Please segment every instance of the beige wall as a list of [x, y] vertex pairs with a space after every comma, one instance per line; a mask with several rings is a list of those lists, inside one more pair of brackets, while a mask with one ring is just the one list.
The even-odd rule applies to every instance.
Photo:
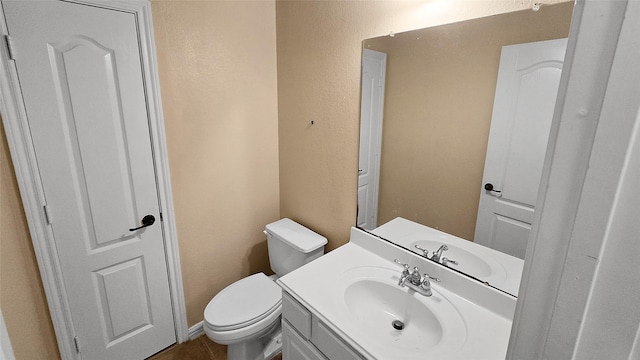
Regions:
[[[210, 299], [228, 284], [251, 273], [269, 270], [264, 225], [279, 218], [279, 203], [275, 20], [274, 1], [236, 2], [196, 1], [153, 1], [152, 6], [174, 199], [189, 327], [202, 320], [204, 308]], [[1, 263], [0, 301], [2, 309], [17, 360], [52, 359], [59, 357], [38, 271], [4, 137], [0, 149], [2, 160]]]
[[202, 320], [204, 308], [214, 295], [232, 282], [252, 273], [269, 270], [264, 225], [279, 218], [278, 155], [275, 31], [275, 6], [273, 1], [235, 2], [203, 1], [153, 1], [152, 6], [169, 155], [188, 319], [190, 326]]
[[281, 215], [292, 217], [328, 237], [330, 250], [348, 241], [350, 226], [355, 225], [359, 123], [361, 42], [365, 39], [415, 29], [528, 8], [536, 1], [465, 0], [425, 0], [415, 1], [276, 1], [277, 30], [280, 173], [280, 197]]
[[572, 2], [543, 7], [537, 12], [526, 10], [399, 34], [394, 37], [385, 36], [365, 41], [364, 48], [385, 52], [387, 56], [386, 81], [378, 217], [378, 223], [382, 224], [400, 216], [473, 241], [497, 76], [502, 46], [567, 37], [573, 8]]
[[0, 306], [12, 344], [13, 350], [17, 360], [42, 359], [56, 359], [60, 358], [47, 304], [38, 269], [25, 215], [23, 208], [3, 127], [0, 136]]

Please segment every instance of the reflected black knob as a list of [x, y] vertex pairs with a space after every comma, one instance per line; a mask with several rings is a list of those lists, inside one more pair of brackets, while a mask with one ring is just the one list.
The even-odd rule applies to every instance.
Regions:
[[129, 229], [129, 231], [134, 231], [153, 225], [155, 222], [155, 217], [152, 215], [147, 215], [143, 217], [141, 221], [142, 225], [138, 227]]
[[491, 183], [487, 183], [484, 185], [484, 189], [487, 191], [499, 193], [502, 192], [499, 190], [495, 190], [493, 185]]

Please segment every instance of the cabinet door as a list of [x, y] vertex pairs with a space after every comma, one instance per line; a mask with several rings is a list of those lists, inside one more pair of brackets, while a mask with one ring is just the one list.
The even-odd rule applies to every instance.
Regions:
[[282, 320], [283, 338], [283, 360], [327, 360], [311, 343], [303, 339], [286, 320]]
[[364, 360], [364, 358], [347, 344], [326, 325], [316, 317], [314, 316], [312, 320], [312, 330], [311, 343], [328, 358], [334, 360]]
[[294, 329], [306, 340], [310, 339], [311, 335], [311, 323], [312, 315], [306, 308], [292, 297], [287, 292], [283, 292], [282, 308], [283, 316]]

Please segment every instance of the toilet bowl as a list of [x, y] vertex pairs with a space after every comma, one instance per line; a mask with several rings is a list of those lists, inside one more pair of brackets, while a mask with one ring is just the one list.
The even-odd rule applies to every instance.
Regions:
[[267, 225], [265, 231], [267, 236], [270, 264], [276, 275], [268, 277], [263, 273], [257, 273], [237, 281], [221, 291], [210, 301], [205, 310], [203, 325], [205, 333], [214, 342], [228, 346], [227, 351], [227, 360], [268, 360], [279, 353], [282, 348], [281, 325], [282, 303], [282, 290], [273, 280], [315, 259], [324, 253], [324, 246], [327, 242], [326, 238], [286, 218]]
[[[282, 312], [281, 289], [274, 281], [262, 273], [258, 273], [231, 284], [222, 291], [207, 305], [205, 312], [204, 331], [209, 338], [220, 344], [227, 345], [229, 352], [236, 352], [239, 359], [269, 359], [277, 354], [281, 347], [281, 341], [278, 337]], [[273, 346], [266, 346], [271, 342]], [[232, 359], [230, 353], [227, 358]]]

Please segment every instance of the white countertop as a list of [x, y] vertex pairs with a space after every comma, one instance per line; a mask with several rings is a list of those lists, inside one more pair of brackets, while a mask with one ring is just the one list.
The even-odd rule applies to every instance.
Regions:
[[[360, 230], [354, 228], [349, 243], [280, 278], [278, 282], [282, 287], [328, 326], [346, 342], [368, 359], [419, 359], [424, 360], [426, 356], [441, 359], [499, 359], [505, 357], [516, 300], [515, 298], [434, 263]], [[375, 340], [368, 332], [372, 329], [363, 329], [361, 323], [339, 303], [344, 300], [340, 290], [339, 279], [346, 272], [358, 268], [374, 267], [396, 271], [399, 277], [402, 271], [402, 267], [393, 263], [394, 258], [417, 267], [433, 276], [438, 277], [442, 281], [432, 285], [434, 295], [425, 301], [441, 301], [445, 298], [452, 303], [464, 322], [464, 330], [454, 334], [446, 334], [449, 346], [427, 346], [423, 350], [418, 342], [413, 349], [400, 348]], [[442, 322], [448, 319], [438, 318]]]

